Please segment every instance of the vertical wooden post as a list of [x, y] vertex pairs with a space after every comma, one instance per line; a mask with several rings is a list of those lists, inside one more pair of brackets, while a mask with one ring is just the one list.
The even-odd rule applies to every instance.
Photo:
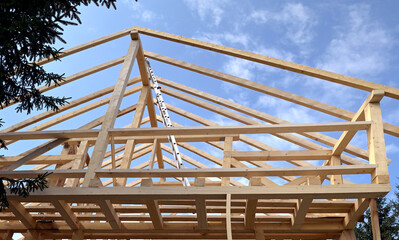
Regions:
[[[208, 228], [207, 212], [206, 207], [206, 202], [205, 198], [196, 198], [195, 201], [197, 218], [198, 226], [199, 230], [204, 231]], [[196, 187], [205, 187], [205, 178], [199, 177], [198, 176], [195, 180], [194, 185]]]
[[371, 199], [370, 202], [370, 209], [371, 221], [373, 236], [373, 240], [381, 240], [381, 236], [380, 229], [378, 213], [378, 208], [377, 204], [376, 199]]
[[[368, 105], [364, 108], [365, 121], [372, 121], [371, 125], [367, 132], [368, 141], [369, 159], [370, 164], [377, 164], [376, 170], [372, 175], [372, 182], [376, 184], [389, 184], [390, 182], [389, 178], [388, 165], [386, 154], [384, 135], [383, 124], [380, 105], [379, 101], [370, 101]], [[379, 240], [381, 239], [379, 222], [378, 217], [378, 210], [377, 206], [376, 199], [370, 199], [370, 207], [371, 221], [373, 233], [373, 240]]]
[[[343, 180], [342, 175], [331, 175], [330, 178], [331, 185], [335, 185], [342, 184], [343, 182]], [[331, 156], [330, 163], [331, 166], [340, 166], [341, 164], [341, 160], [340, 156], [333, 155], [335, 156]]]
[[[222, 166], [224, 168], [231, 168], [231, 156], [226, 155], [225, 151], [232, 151], [232, 147], [233, 139], [232, 137], [227, 137], [225, 138], [224, 147], [224, 152]], [[230, 184], [230, 177], [222, 177], [221, 180], [221, 186], [229, 186]]]
[[381, 113], [381, 110], [379, 102], [370, 102], [366, 107], [364, 111], [366, 121], [373, 121], [367, 132], [368, 141], [369, 159], [370, 164], [377, 164], [376, 171], [372, 175], [372, 182], [379, 184], [389, 184], [389, 179], [388, 164], [386, 154], [384, 135], [383, 124]]
[[[90, 146], [88, 141], [86, 139], [85, 141], [81, 141], [77, 151], [77, 155], [75, 159], [73, 160], [72, 164], [71, 169], [83, 169], [84, 165], [85, 162], [88, 156], [88, 150]], [[80, 183], [79, 178], [68, 178], [65, 184], [66, 187], [78, 187]]]
[[226, 197], [226, 226], [227, 236], [227, 240], [232, 240], [232, 234], [231, 217], [231, 194], [227, 194]]
[[[247, 230], [248, 229], [254, 229], [255, 222], [256, 210], [258, 202], [258, 199], [247, 199], [246, 202], [245, 215], [244, 224]], [[252, 186], [263, 186], [262, 181], [260, 177], [252, 177], [250, 180], [249, 185]]]

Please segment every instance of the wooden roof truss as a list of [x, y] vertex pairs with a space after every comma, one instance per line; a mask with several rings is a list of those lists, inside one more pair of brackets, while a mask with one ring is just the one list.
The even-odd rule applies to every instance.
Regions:
[[[399, 89], [394, 88], [240, 50], [139, 27], [135, 27], [65, 50], [61, 58], [124, 36], [131, 36], [130, 45], [125, 56], [75, 74], [66, 78], [63, 85], [116, 65], [123, 64], [115, 85], [72, 101], [57, 112], [47, 111], [13, 125], [0, 133], [0, 139], [6, 140], [8, 144], [29, 139], [44, 139], [46, 142], [17, 156], [0, 156], [0, 175], [15, 178], [35, 177], [52, 166], [49, 189], [31, 194], [27, 199], [9, 194], [10, 208], [0, 214], [0, 238], [11, 239], [14, 233], [22, 233], [26, 239], [260, 239], [355, 239], [352, 229], [368, 207], [375, 208], [375, 198], [383, 196], [390, 191], [388, 161], [385, 151], [384, 133], [399, 137], [399, 127], [383, 122], [379, 102], [384, 96], [399, 99]], [[173, 128], [157, 127], [161, 119], [154, 107], [155, 102], [145, 64], [145, 57], [231, 83], [325, 113], [344, 120], [340, 122], [294, 124], [232, 101], [159, 77], [157, 77], [163, 93], [234, 120], [243, 125], [222, 126], [205, 118], [167, 103], [168, 110], [196, 122], [202, 126], [183, 126], [175, 122]], [[192, 46], [323, 79], [370, 92], [356, 113], [255, 82], [144, 50], [140, 38], [141, 34]], [[50, 130], [46, 129], [99, 107], [107, 106], [106, 114], [75, 129]], [[174, 135], [180, 148], [206, 159], [208, 165], [187, 154], [181, 154], [183, 160], [196, 168], [177, 169], [174, 161], [166, 156], [172, 151], [166, 140], [169, 135]], [[248, 136], [248, 134], [270, 134], [300, 146], [307, 150], [281, 151]], [[359, 129], [367, 131], [368, 151], [348, 144]], [[203, 142], [223, 151], [223, 157], [218, 157], [195, 146], [191, 142]], [[134, 116], [130, 124], [123, 128], [113, 128], [116, 118], [132, 112]], [[355, 185], [342, 175], [370, 175], [371, 182]], [[133, 94], [139, 94], [138, 103], [120, 110], [122, 98]], [[257, 151], [239, 151], [232, 146], [236, 140], [253, 147]], [[273, 167], [270, 161], [286, 161], [291, 167]], [[133, 64], [138, 64], [140, 76], [130, 79]], [[59, 155], [44, 154], [59, 145], [64, 147]], [[331, 131], [343, 132], [338, 140], [322, 133]], [[181, 182], [182, 178], [190, 178], [190, 186], [184, 187]], [[58, 86], [52, 85], [39, 88], [42, 93]], [[148, 160], [136, 165], [135, 160], [143, 156]], [[323, 164], [317, 166], [307, 160], [322, 160]], [[54, 59], [44, 59], [37, 63], [41, 65]], [[95, 99], [100, 99], [84, 107], [80, 106]], [[249, 182], [237, 181], [238, 177], [246, 178]], [[149, 117], [143, 117], [146, 108]], [[150, 128], [140, 126], [149, 123]], [[100, 98], [111, 93], [110, 97]]]

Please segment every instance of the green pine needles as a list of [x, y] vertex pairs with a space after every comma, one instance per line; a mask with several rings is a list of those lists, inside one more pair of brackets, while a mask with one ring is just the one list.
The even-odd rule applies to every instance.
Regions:
[[[7, 193], [6, 188], [8, 188], [11, 194], [13, 194], [24, 197], [24, 198], [28, 197], [31, 192], [35, 192], [37, 190], [42, 190], [48, 187], [48, 180], [46, 179], [51, 173], [46, 172], [46, 173], [38, 175], [38, 177], [34, 178], [28, 178], [20, 179], [16, 180], [5, 177], [0, 177], [0, 212], [8, 208], [9, 207], [9, 203], [7, 199]], [[5, 186], [4, 182], [8, 183]]]

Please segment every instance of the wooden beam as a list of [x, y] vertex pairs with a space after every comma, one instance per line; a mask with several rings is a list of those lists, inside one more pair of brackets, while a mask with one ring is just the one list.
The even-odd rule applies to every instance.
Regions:
[[72, 240], [83, 240], [84, 238], [84, 234], [82, 230], [76, 230], [78, 231], [73, 231], [72, 236]]
[[372, 181], [376, 183], [390, 183], [389, 179], [388, 164], [386, 154], [384, 134], [380, 103], [373, 103], [368, 104], [365, 108], [364, 112], [366, 121], [372, 121], [370, 127], [367, 132], [368, 143], [369, 153], [369, 160], [370, 164], [376, 164], [378, 165], [375, 172], [372, 177]]
[[[330, 181], [332, 185], [342, 184], [343, 183], [343, 179], [342, 175], [331, 175], [330, 177]], [[331, 166], [341, 166], [341, 160], [339, 156], [333, 155], [335, 156], [331, 156], [330, 163]]]
[[29, 150], [19, 155], [18, 157], [20, 157], [18, 160], [2, 169], [2, 170], [6, 171], [10, 171], [16, 169], [32, 159], [41, 155], [46, 152], [47, 152], [61, 144], [67, 140], [64, 138], [61, 138], [53, 140], [40, 145], [39, 146]]
[[[246, 202], [245, 213], [245, 217], [244, 222], [246, 229], [254, 229], [255, 221], [256, 210], [258, 202], [258, 199], [247, 199]], [[250, 181], [250, 186], [261, 186], [263, 185], [261, 179], [259, 178], [251, 178]]]
[[[379, 103], [381, 99], [382, 99], [384, 95], [384, 91], [378, 90], [373, 90], [353, 117], [351, 121], [354, 122], [364, 118], [364, 112], [369, 103]], [[332, 151], [332, 155], [340, 155], [344, 150], [356, 133], [356, 131], [344, 131], [334, 146]]]
[[264, 231], [265, 230], [260, 229], [259, 230], [255, 230], [255, 239], [258, 240], [265, 240]]
[[[224, 143], [224, 152], [227, 151], [231, 151], [232, 149], [233, 139], [230, 137], [226, 137]], [[231, 157], [227, 155], [223, 154], [222, 168], [231, 168]], [[221, 182], [222, 180], [222, 186], [229, 186], [230, 184], [230, 177], [222, 177]]]
[[[246, 117], [226, 109], [192, 97], [167, 88], [163, 87], [163, 92], [169, 95], [198, 106], [226, 117], [244, 124], [255, 125], [263, 124], [262, 123], [251, 118]], [[329, 149], [325, 147], [300, 137], [296, 136], [292, 134], [282, 133], [271, 133], [275, 136], [305, 148], [310, 149], [318, 149], [322, 150]], [[344, 155], [342, 157], [345, 162], [349, 164], [359, 164], [364, 163], [356, 159]], [[308, 137], [309, 133], [305, 133], [300, 133]], [[281, 124], [290, 124], [292, 123], [285, 122]], [[314, 136], [318, 138], [318, 135]]]
[[232, 232], [231, 217], [231, 194], [226, 194], [226, 224], [227, 240], [232, 240], [233, 238]]
[[176, 187], [170, 186], [171, 187], [154, 186], [150, 188], [134, 188], [130, 187], [118, 188], [101, 188], [101, 192], [98, 188], [85, 187], [77, 188], [47, 188], [40, 192], [32, 192], [28, 198], [7, 194], [10, 201], [42, 201], [61, 200], [82, 202], [95, 201], [106, 199], [114, 201], [122, 201], [126, 200], [130, 201], [148, 199], [182, 199], [195, 199], [198, 197], [206, 197], [210, 199], [225, 199], [226, 194], [231, 194], [236, 199], [250, 199], [254, 198], [269, 199], [289, 199], [302, 198], [325, 199], [374, 198], [381, 197], [390, 191], [390, 184], [359, 184], [355, 185], [349, 184], [344, 184], [340, 185], [321, 185], [299, 186], [258, 186], [254, 187], [246, 186], [206, 187], [202, 190], [195, 188]]
[[371, 199], [370, 200], [370, 206], [371, 224], [373, 235], [373, 240], [381, 240], [381, 233], [379, 220], [378, 213], [378, 207], [377, 202], [375, 198]]
[[[335, 131], [358, 130], [365, 130], [373, 123], [369, 121], [359, 121], [357, 122], [350, 122], [344, 123], [340, 122], [324, 123], [291, 124], [260, 125], [232, 126], [206, 127], [191, 127], [157, 128], [159, 129], [149, 128], [129, 129], [117, 128], [109, 129], [107, 133], [110, 136], [133, 136], [137, 135], [144, 136], [159, 136], [176, 135], [227, 134], [246, 134], [277, 133], [300, 132]], [[77, 138], [96, 137], [102, 132], [98, 130], [93, 129], [91, 130], [76, 130], [44, 131], [24, 133], [25, 132], [11, 133], [0, 133], [0, 138], [8, 140], [21, 139], [38, 139], [61, 138]], [[103, 142], [108, 143], [108, 139]]]
[[[342, 166], [304, 167], [284, 167], [262, 168], [219, 168], [215, 169], [211, 168], [201, 168], [169, 169], [98, 169], [93, 172], [100, 178], [117, 177], [152, 177], [156, 178], [161, 177], [245, 177], [268, 176], [292, 176], [305, 175], [312, 176], [316, 175], [347, 174], [369, 174], [375, 171], [376, 165], [366, 165], [362, 166], [348, 165], [340, 165]], [[49, 171], [46, 170], [39, 170], [35, 171], [23, 170], [17, 171], [0, 171], [1, 176], [16, 178], [25, 177], [33, 177]], [[87, 174], [88, 170], [80, 170], [54, 170], [48, 178], [64, 177], [79, 178]]]
[[[148, 96], [150, 89], [148, 86], [143, 86], [141, 90], [141, 91], [134, 116], [132, 122], [129, 127], [132, 128], [139, 128], [142, 120], [142, 118], [146, 104], [146, 100]], [[120, 168], [123, 169], [128, 169], [130, 166], [135, 145], [136, 144], [134, 138], [133, 140], [129, 140], [126, 142], [125, 149], [123, 157]], [[126, 185], [127, 178], [119, 178], [117, 179], [116, 180], [116, 186], [122, 186]]]
[[294, 215], [292, 225], [293, 230], [299, 230], [304, 222], [306, 217], [307, 211], [308, 213], [309, 208], [312, 203], [313, 199], [309, 198], [306, 198], [298, 200], [298, 207], [295, 212]]
[[[72, 164], [71, 169], [83, 169], [84, 165], [85, 162], [88, 157], [88, 150], [90, 145], [89, 145], [88, 141], [82, 141], [79, 146], [77, 154], [77, 156], [74, 160]], [[79, 179], [75, 178], [68, 178], [65, 184], [66, 187], [78, 187], [79, 185]]]
[[[217, 104], [228, 108], [260, 120], [273, 124], [280, 124], [291, 123], [268, 114], [248, 107], [238, 103], [233, 102], [217, 96], [186, 86], [182, 84], [178, 83], [162, 78], [158, 77], [160, 83], [167, 86], [180, 91], [188, 93], [192, 95], [200, 98]], [[337, 139], [328, 136], [320, 133], [301, 133], [299, 134], [319, 142], [332, 146], [336, 144]], [[368, 152], [365, 150], [355, 146], [350, 145], [345, 148], [347, 152], [356, 156], [366, 159], [368, 159]]]
[[83, 228], [82, 227], [82, 226], [74, 213], [68, 203], [62, 200], [55, 200], [51, 202], [57, 210], [64, 219], [71, 229], [75, 230]]
[[344, 85], [368, 91], [379, 89], [383, 89], [386, 93], [386, 96], [399, 99], [399, 89], [380, 84], [359, 79], [335, 73], [311, 67], [286, 61], [265, 56], [258, 54], [223, 46], [218, 45], [184, 37], [162, 32], [140, 27], [135, 27], [140, 33], [151, 36], [192, 46], [205, 49], [248, 60], [295, 72], [306, 75], [338, 83]]
[[340, 240], [356, 240], [356, 236], [352, 228], [351, 230], [347, 230], [343, 231], [339, 239]]
[[331, 150], [296, 150], [294, 151], [237, 151], [225, 152], [226, 155], [241, 161], [272, 161], [293, 160], [320, 160], [329, 159], [331, 156]]
[[[146, 205], [152, 221], [152, 223], [155, 229], [162, 229], [163, 227], [163, 222], [161, 213], [159, 209], [158, 201], [154, 200], [146, 200], [144, 201]], [[151, 187], [153, 184], [151, 179], [142, 179], [141, 182], [141, 186], [145, 188], [147, 187]]]
[[99, 205], [107, 220], [111, 227], [116, 230], [122, 228], [122, 224], [117, 213], [116, 212], [110, 200], [98, 200], [98, 205]]
[[[203, 198], [199, 199], [199, 198], [195, 200], [196, 212], [198, 225], [198, 229], [202, 231], [206, 230], [208, 227], [208, 223], [206, 205], [206, 200]], [[205, 178], [196, 178], [195, 181], [194, 186], [197, 187], [205, 187]]]
[[[322, 112], [340, 118], [347, 120], [351, 120], [355, 113], [330, 105], [326, 104], [307, 98], [287, 92], [261, 84], [241, 78], [237, 77], [198, 66], [179, 60], [153, 53], [145, 52], [145, 55], [150, 58], [166, 63], [182, 68], [203, 74], [209, 76], [241, 86], [257, 91], [273, 96]], [[384, 123], [384, 128], [385, 132], [394, 136], [399, 136], [399, 127], [388, 123]]]
[[158, 140], [156, 137], [154, 140], [152, 149], [150, 157], [149, 169], [153, 169], [153, 167], [155, 160], [156, 153], [158, 144]]
[[[1, 131], [0, 132], [13, 132], [21, 129], [35, 123], [54, 115], [72, 108], [80, 105], [87, 102], [110, 93], [114, 90], [114, 86], [110, 86], [110, 87], [105, 88], [96, 92], [83, 97], [72, 101], [65, 105], [59, 107], [58, 111], [54, 111], [50, 110], [43, 113], [37, 115], [26, 120], [22, 121], [7, 128]], [[140, 81], [140, 77], [135, 77], [137, 78], [130, 79], [128, 83], [128, 86], [132, 85]]]
[[[62, 58], [73, 54], [82, 51], [99, 45], [105, 43], [122, 37], [130, 34], [130, 32], [135, 29], [132, 27], [106, 36], [93, 40], [77, 46], [64, 50], [59, 54], [58, 58]], [[41, 65], [45, 64], [49, 62], [54, 61], [54, 58], [50, 57], [51, 58], [44, 58], [37, 61], [36, 64]]]
[[344, 228], [348, 230], [352, 230], [356, 225], [361, 216], [362, 216], [369, 206], [370, 200], [370, 199], [361, 198], [357, 200], [357, 201], [351, 209], [347, 216], [345, 217], [344, 222]]
[[95, 146], [93, 152], [83, 184], [86, 187], [97, 184], [94, 171], [101, 166], [108, 143], [109, 137], [108, 130], [113, 127], [122, 99], [129, 77], [131, 73], [135, 57], [137, 53], [139, 42], [132, 40], [127, 53], [120, 73], [111, 98], [110, 102], [108, 106], [102, 126]]
[[23, 224], [27, 229], [34, 229], [36, 226], [36, 222], [31, 215], [20, 202], [11, 200], [8, 200], [10, 209], [13, 213]]

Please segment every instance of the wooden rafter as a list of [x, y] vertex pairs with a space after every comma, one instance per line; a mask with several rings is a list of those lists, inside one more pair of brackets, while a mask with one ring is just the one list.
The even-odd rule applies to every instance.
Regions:
[[[123, 64], [116, 84], [72, 101], [55, 112], [47, 111], [2, 130], [0, 136], [9, 146], [17, 141], [44, 139], [48, 141], [31, 149], [25, 149], [18, 156], [0, 156], [0, 175], [12, 178], [31, 178], [51, 170], [50, 187], [25, 198], [9, 194], [10, 208], [0, 214], [0, 238], [11, 239], [14, 233], [22, 233], [26, 239], [96, 239], [100, 238], [125, 239], [307, 239], [354, 239], [353, 228], [370, 205], [375, 238], [379, 236], [375, 198], [383, 196], [390, 190], [388, 164], [385, 149], [384, 132], [399, 137], [399, 127], [382, 121], [380, 101], [384, 96], [399, 99], [398, 89], [244, 51], [139, 27], [133, 27], [66, 50], [59, 57], [65, 57], [124, 36], [131, 36], [130, 44], [126, 55], [69, 76], [59, 86], [54, 84], [37, 88], [42, 93], [118, 65]], [[318, 78], [371, 92], [356, 113], [252, 81], [144, 50], [140, 34], [209, 50]], [[172, 128], [157, 127], [162, 118], [157, 113], [145, 57], [217, 79], [297, 104], [345, 120], [340, 122], [295, 124], [233, 101], [157, 76], [164, 94], [176, 104], [165, 103], [170, 112], [177, 117]], [[105, 114], [94, 119], [87, 119], [81, 126], [57, 130], [57, 125], [106, 105], [107, 109]], [[250, 134], [273, 135], [296, 146], [301, 150], [283, 150], [274, 148]], [[174, 152], [167, 144], [169, 135], [174, 135], [181, 150], [181, 158], [190, 167], [180, 169], [169, 156]], [[367, 131], [368, 150], [349, 144], [354, 135], [361, 130]], [[222, 126], [204, 116], [205, 112], [225, 117], [241, 125]], [[371, 175], [372, 182], [360, 184], [348, 181], [344, 175]], [[134, 116], [125, 127], [114, 128], [117, 119], [125, 120], [132, 111]], [[122, 101], [133, 94], [139, 100], [120, 110]], [[188, 110], [192, 104], [204, 113], [199, 114], [179, 108], [180, 100]], [[130, 79], [135, 58], [140, 76]], [[342, 132], [338, 140], [323, 133], [330, 131]], [[60, 154], [44, 153], [61, 146]], [[184, 177], [189, 178], [190, 186], [182, 186], [181, 182]], [[39, 65], [51, 62], [51, 58], [38, 61]], [[186, 126], [192, 120], [195, 126]], [[245, 152], [239, 145], [245, 145]], [[282, 162], [283, 166], [275, 165]]]

